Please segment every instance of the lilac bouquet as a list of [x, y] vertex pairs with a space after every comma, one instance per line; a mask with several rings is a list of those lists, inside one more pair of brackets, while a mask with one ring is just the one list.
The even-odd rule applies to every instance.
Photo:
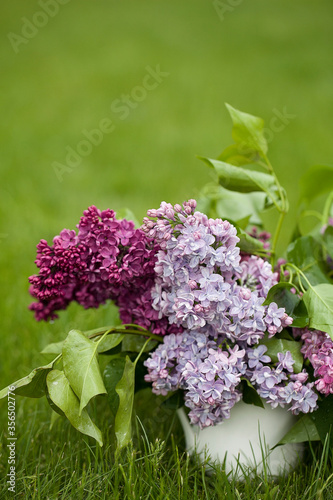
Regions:
[[[107, 394], [115, 421], [115, 433], [120, 448], [131, 440], [131, 419], [136, 388], [135, 373], [139, 366], [145, 370], [144, 381], [151, 384], [152, 392], [168, 400], [176, 391], [187, 408], [190, 422], [204, 428], [232, 417], [231, 409], [239, 401], [260, 406], [265, 402], [275, 408], [280, 405], [300, 418], [283, 442], [324, 439], [331, 423], [323, 418], [332, 407], [333, 379], [333, 297], [332, 289], [333, 229], [331, 214], [332, 196], [328, 197], [318, 230], [309, 235], [296, 234], [282, 259], [276, 259], [276, 244], [288, 206], [287, 197], [268, 159], [262, 120], [227, 106], [232, 118], [235, 144], [225, 149], [217, 160], [203, 159], [216, 171], [218, 183], [205, 189], [198, 202], [192, 199], [180, 204], [161, 203], [160, 208], [148, 210], [141, 227], [136, 228], [133, 221], [120, 218], [110, 209], [102, 211], [93, 206], [85, 210], [76, 230], [63, 229], [50, 246], [44, 239], [36, 246], [38, 274], [30, 277], [30, 293], [36, 300], [30, 307], [37, 320], [52, 320], [74, 300], [87, 309], [112, 301], [118, 308], [120, 321], [113, 325], [86, 332], [71, 329], [65, 341], [47, 346], [43, 352], [57, 355], [53, 361], [32, 371], [28, 376], [14, 383], [16, 395], [35, 397], [46, 395], [54, 412], [68, 418], [75, 428], [102, 443], [102, 434], [92, 421], [87, 408], [91, 400], [99, 394]], [[261, 230], [260, 211], [272, 207], [278, 211], [279, 217], [274, 237]], [[314, 172], [311, 168], [302, 181], [303, 204], [309, 204]], [[99, 355], [110, 357], [102, 375], [99, 362]], [[236, 210], [230, 214], [230, 199]], [[8, 392], [6, 387], [0, 394], [3, 398]], [[256, 168], [244, 168], [254, 164]]]

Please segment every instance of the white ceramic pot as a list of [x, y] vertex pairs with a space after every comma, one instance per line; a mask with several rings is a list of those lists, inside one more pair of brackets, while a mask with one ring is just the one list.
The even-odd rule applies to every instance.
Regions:
[[191, 453], [197, 452], [203, 460], [206, 452], [212, 461], [225, 462], [226, 473], [232, 472], [239, 479], [243, 478], [242, 467], [246, 468], [248, 472], [256, 470], [258, 474], [265, 468], [268, 474], [272, 476], [277, 476], [290, 472], [297, 464], [302, 456], [303, 444], [286, 444], [271, 450], [283, 437], [293, 425], [297, 419], [290, 412], [280, 407], [272, 409], [270, 405], [265, 405], [265, 409], [239, 401], [231, 411], [231, 417], [218, 425], [201, 429], [195, 425], [191, 425], [183, 407], [177, 411], [184, 431], [187, 450]]

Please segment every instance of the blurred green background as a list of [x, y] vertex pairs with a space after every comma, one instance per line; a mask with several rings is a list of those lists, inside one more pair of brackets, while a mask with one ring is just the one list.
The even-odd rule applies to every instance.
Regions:
[[[42, 237], [49, 241], [63, 228], [74, 228], [85, 208], [92, 204], [102, 208], [129, 208], [141, 219], [148, 208], [157, 207], [162, 199], [174, 203], [197, 196], [203, 185], [211, 180], [211, 172], [195, 155], [215, 157], [231, 142], [231, 122], [223, 102], [266, 119], [270, 149], [269, 156], [288, 192], [291, 203], [291, 213], [286, 220], [282, 241], [286, 243], [292, 231], [292, 220], [296, 205], [299, 177], [311, 164], [332, 162], [333, 150], [331, 119], [333, 115], [332, 1], [284, 0], [219, 1], [193, 0], [79, 2], [75, 0], [24, 1], [2, 2], [0, 19], [2, 75], [0, 80], [2, 116], [0, 133], [1, 145], [0, 310], [2, 341], [0, 372], [2, 386], [26, 374], [41, 358], [38, 353], [48, 342], [60, 340], [72, 325], [85, 329], [102, 325], [108, 320], [109, 310], [106, 306], [98, 311], [84, 311], [73, 305], [53, 324], [36, 324], [29, 310], [28, 276], [34, 273], [35, 246]], [[53, 162], [64, 163], [68, 148], [83, 150], [84, 130], [97, 129], [103, 120], [113, 124], [112, 132], [104, 133], [99, 145], [91, 146], [89, 154], [82, 154], [77, 166], [56, 175]], [[293, 116], [272, 132], [270, 125], [274, 117], [286, 113]], [[146, 75], [159, 67], [164, 75], [155, 81]], [[120, 102], [126, 99], [130, 96], [130, 103], [120, 111]], [[151, 90], [141, 89], [148, 84]]]

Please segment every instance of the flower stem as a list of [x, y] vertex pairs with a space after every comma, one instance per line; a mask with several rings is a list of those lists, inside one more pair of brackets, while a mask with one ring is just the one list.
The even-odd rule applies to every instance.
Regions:
[[333, 192], [331, 192], [326, 201], [322, 217], [322, 224], [324, 225], [328, 223], [328, 221], [330, 213], [331, 206], [333, 202]]
[[271, 195], [272, 200], [280, 214], [274, 236], [272, 244], [272, 252], [271, 263], [273, 270], [274, 268], [276, 253], [276, 245], [280, 234], [283, 221], [285, 216], [288, 211], [288, 201], [284, 190], [281, 185], [272, 165], [266, 155], [262, 155], [265, 162], [266, 167], [270, 173], [274, 178], [278, 191], [281, 202], [281, 206], [277, 203], [275, 201]]
[[285, 216], [285, 212], [280, 212], [279, 218], [278, 221], [273, 240], [272, 245], [272, 250], [271, 265], [274, 270], [276, 251], [276, 246], [279, 236], [283, 222]]
[[147, 339], [145, 343], [138, 354], [135, 360], [134, 361], [134, 365], [136, 365], [138, 361], [151, 339]]
[[100, 336], [106, 333], [109, 334], [130, 334], [137, 335], [145, 337], [149, 337], [150, 340], [155, 340], [159, 342], [163, 341], [162, 337], [157, 335], [153, 334], [147, 330], [127, 329], [119, 327], [115, 327], [107, 328], [107, 327], [100, 331], [96, 332], [90, 335], [89, 338], [92, 339]]

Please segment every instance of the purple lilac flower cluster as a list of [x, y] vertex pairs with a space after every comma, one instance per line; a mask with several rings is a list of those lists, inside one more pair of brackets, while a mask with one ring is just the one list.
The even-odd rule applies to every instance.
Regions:
[[237, 244], [239, 240], [235, 227], [227, 221], [219, 219], [210, 219], [205, 215], [195, 210], [195, 200], [189, 200], [180, 211], [180, 206], [163, 203], [159, 210], [151, 210], [147, 213], [152, 217], [157, 216], [157, 221], [146, 219], [143, 229], [157, 241], [164, 248], [157, 252], [157, 261], [155, 267], [157, 278], [152, 290], [153, 306], [163, 316], [167, 316], [170, 323], [178, 325], [189, 330], [209, 327], [215, 333], [223, 333], [225, 337], [232, 341], [245, 341], [250, 345], [257, 343], [264, 335], [267, 330], [271, 336], [281, 331], [283, 327], [291, 324], [291, 320], [282, 308], [273, 303], [268, 306], [262, 306], [269, 289], [277, 282], [277, 274], [273, 272], [268, 262], [256, 256], [241, 256]]
[[191, 421], [203, 427], [215, 424], [230, 416], [230, 410], [241, 397], [240, 382], [245, 377], [257, 390], [261, 397], [273, 406], [289, 404], [293, 413], [313, 411], [316, 406], [317, 395], [312, 389], [313, 384], [305, 384], [307, 377], [305, 373], [294, 374], [292, 366], [294, 362], [290, 353], [279, 353], [278, 362], [274, 364], [265, 353], [267, 348], [257, 344], [266, 336], [271, 337], [292, 323], [292, 319], [274, 303], [264, 306], [264, 301], [269, 289], [277, 282], [278, 275], [272, 271], [270, 264], [257, 256], [241, 255], [235, 227], [227, 221], [212, 219], [195, 210], [196, 204], [194, 200], [190, 200], [181, 206], [162, 203], [159, 209], [149, 211], [144, 221], [143, 230], [157, 241], [161, 248], [158, 252], [155, 270], [157, 277], [152, 291], [153, 305], [161, 317], [166, 316], [170, 323], [184, 328], [184, 334], [165, 336], [163, 344], [156, 349], [145, 363], [148, 370], [146, 380], [153, 383], [153, 392], [164, 395], [179, 388], [185, 389], [185, 403], [190, 409]]
[[202, 428], [219, 423], [230, 417], [231, 408], [242, 398], [241, 381], [245, 379], [251, 383], [261, 397], [274, 408], [279, 405], [283, 407], [288, 405], [293, 414], [310, 412], [316, 408], [317, 395], [313, 390], [313, 383], [305, 384], [308, 376], [304, 371], [297, 374], [293, 373], [294, 361], [289, 351], [278, 354], [278, 363], [273, 364], [270, 357], [265, 354], [267, 348], [264, 344], [257, 347], [249, 347], [246, 342], [236, 343], [232, 347], [220, 336], [214, 339], [204, 331], [189, 330], [181, 334], [164, 336], [164, 340], [144, 363], [148, 370], [145, 380], [152, 383], [154, 393], [165, 395], [178, 389], [184, 389], [185, 405], [190, 408], [189, 417], [193, 424], [197, 424]]
[[248, 353], [248, 364], [250, 371], [247, 375], [261, 397], [274, 408], [279, 405], [283, 407], [288, 404], [292, 414], [306, 413], [310, 412], [317, 408], [317, 401], [318, 397], [313, 389], [314, 383], [307, 383], [308, 375], [304, 369], [299, 373], [294, 373], [293, 369], [294, 359], [289, 351], [277, 354], [278, 360], [274, 367], [266, 364], [271, 362], [271, 358], [265, 354], [267, 350], [266, 345], [260, 345]]
[[149, 329], [156, 334], [178, 332], [182, 329], [169, 324], [167, 318], [160, 316], [153, 307], [150, 292], [155, 280], [154, 268], [156, 260], [156, 253], [159, 247], [139, 229], [135, 229], [133, 221], [117, 220], [115, 212], [109, 209], [102, 212], [93, 206], [86, 209], [78, 225], [78, 234], [73, 230], [64, 229], [54, 238], [52, 247], [43, 239], [37, 246], [37, 258], [35, 262], [40, 271], [38, 275], [31, 276], [29, 280], [31, 284], [30, 292], [38, 301], [31, 304], [30, 309], [34, 311], [37, 320], [45, 320], [57, 317], [55, 311], [65, 309], [71, 301], [76, 301], [85, 308], [97, 307], [110, 298], [119, 306], [120, 318], [125, 323], [135, 323]]
[[309, 360], [314, 369], [314, 375], [317, 379], [315, 383], [317, 391], [326, 395], [333, 393], [333, 342], [329, 336], [324, 332], [315, 330], [311, 331], [307, 329], [303, 329], [301, 332], [301, 337], [303, 344], [301, 351], [305, 358]]

